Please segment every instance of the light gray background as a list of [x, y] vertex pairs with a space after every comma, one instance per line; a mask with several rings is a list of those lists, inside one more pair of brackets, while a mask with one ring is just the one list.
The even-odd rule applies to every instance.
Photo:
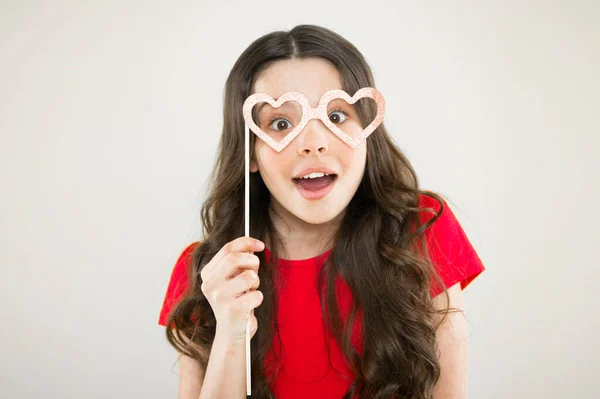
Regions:
[[598, 398], [600, 394], [598, 379], [598, 240], [600, 71], [599, 6], [597, 1], [380, 2], [223, 2], [225, 3], [131, 1], [1, 1], [0, 6], [0, 129], [2, 306], [0, 396], [14, 398], [161, 398], [177, 396], [176, 356], [156, 322], [173, 265], [182, 248], [200, 236], [199, 208], [221, 130], [223, 82], [240, 52], [260, 35], [306, 22], [326, 26], [345, 36], [363, 52], [387, 101], [386, 126], [413, 162], [424, 188], [444, 193], [488, 270], [465, 290], [469, 330], [469, 398]]

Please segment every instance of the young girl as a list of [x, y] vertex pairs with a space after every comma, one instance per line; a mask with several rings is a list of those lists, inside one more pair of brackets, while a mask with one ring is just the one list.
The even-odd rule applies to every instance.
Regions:
[[[310, 120], [301, 131], [280, 153], [250, 133], [250, 237], [244, 237], [244, 131], [243, 103], [252, 93], [268, 93], [274, 100], [291, 91], [302, 92], [314, 108], [325, 91], [340, 88], [351, 96], [362, 87], [375, 87], [373, 76], [363, 56], [351, 43], [330, 30], [312, 25], [299, 25], [288, 32], [276, 31], [257, 39], [240, 55], [225, 84], [224, 125], [210, 191], [201, 211], [204, 238], [186, 247], [175, 264], [158, 322], [165, 327], [167, 340], [179, 352], [179, 398], [240, 398], [245, 396], [245, 329], [250, 311], [253, 398], [466, 398], [466, 324], [462, 311], [462, 290], [485, 269], [450, 208], [439, 194], [421, 190], [414, 170], [381, 123], [357, 148], [351, 148], [319, 120]], [[362, 130], [377, 112], [372, 100], [367, 97], [352, 105], [339, 101], [327, 111], [330, 121], [348, 132]], [[293, 107], [265, 107], [251, 117], [264, 132], [283, 137], [299, 122]], [[310, 172], [326, 172], [319, 179], [327, 188], [315, 195], [309, 187]]]

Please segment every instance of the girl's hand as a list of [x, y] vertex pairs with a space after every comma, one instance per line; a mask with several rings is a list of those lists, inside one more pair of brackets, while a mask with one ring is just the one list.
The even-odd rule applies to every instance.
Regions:
[[201, 289], [208, 301], [215, 315], [217, 323], [217, 331], [233, 340], [245, 339], [247, 322], [250, 316], [251, 322], [250, 336], [253, 337], [258, 327], [257, 319], [254, 315], [254, 308], [258, 307], [263, 301], [263, 294], [256, 289], [260, 283], [258, 276], [259, 258], [252, 253], [264, 250], [264, 243], [251, 237], [243, 236], [231, 241], [224, 245], [221, 249], [201, 271], [202, 284]]

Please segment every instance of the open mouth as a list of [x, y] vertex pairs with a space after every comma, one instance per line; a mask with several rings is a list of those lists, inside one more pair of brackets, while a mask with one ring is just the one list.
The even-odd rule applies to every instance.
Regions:
[[317, 192], [331, 185], [339, 177], [335, 174], [330, 174], [332, 175], [328, 175], [316, 178], [293, 178], [294, 183], [298, 186], [304, 190], [311, 192]]

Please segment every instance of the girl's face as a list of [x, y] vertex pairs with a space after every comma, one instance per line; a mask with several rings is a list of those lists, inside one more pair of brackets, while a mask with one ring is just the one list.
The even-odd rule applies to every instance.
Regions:
[[[302, 130], [279, 154], [256, 135], [255, 155], [250, 162], [250, 172], [259, 171], [263, 180], [271, 193], [271, 209], [287, 223], [298, 234], [318, 241], [319, 231], [317, 225], [321, 227], [332, 226], [355, 194], [364, 174], [366, 162], [367, 139], [354, 149], [344, 142], [333, 133], [318, 119], [311, 119]], [[277, 99], [286, 92], [298, 91], [304, 94], [312, 107], [316, 107], [323, 93], [333, 89], [343, 89], [339, 72], [330, 62], [321, 58], [279, 60], [258, 75], [250, 94], [261, 92], [269, 94], [273, 99]], [[293, 179], [307, 169], [316, 166], [324, 166], [337, 175], [327, 195], [318, 199], [311, 199], [304, 196]], [[267, 134], [280, 131], [282, 139], [299, 122], [293, 118], [282, 117], [278, 110], [266, 105], [254, 120]], [[342, 100], [333, 100], [327, 108], [327, 114], [332, 123], [345, 123], [343, 129], [358, 132], [364, 130], [353, 108]], [[335, 111], [341, 106], [348, 112], [347, 118]], [[262, 103], [258, 103], [254, 109], [258, 109]]]

